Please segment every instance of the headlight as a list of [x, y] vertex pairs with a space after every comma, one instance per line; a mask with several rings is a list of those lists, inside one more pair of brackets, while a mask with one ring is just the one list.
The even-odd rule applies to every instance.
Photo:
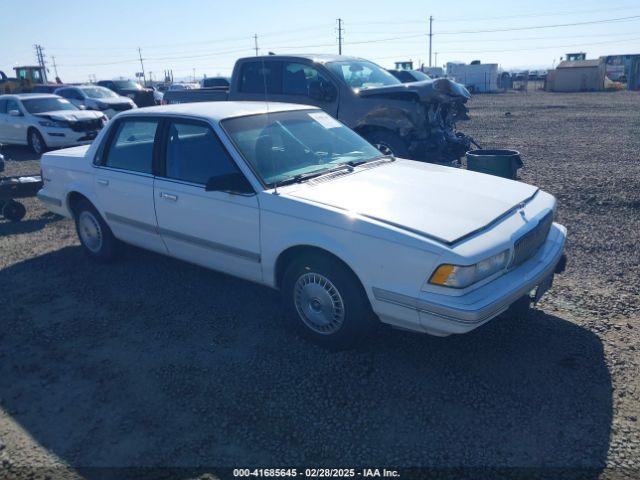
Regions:
[[66, 128], [69, 126], [68, 122], [64, 121], [43, 120], [38, 122], [41, 126], [47, 127], [60, 128]]
[[431, 276], [429, 280], [431, 284], [456, 288], [464, 288], [480, 281], [505, 268], [509, 258], [509, 251], [506, 250], [473, 265], [465, 266], [446, 264], [440, 265]]

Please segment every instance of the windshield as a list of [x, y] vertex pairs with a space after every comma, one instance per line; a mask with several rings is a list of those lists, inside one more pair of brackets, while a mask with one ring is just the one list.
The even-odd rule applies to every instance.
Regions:
[[348, 61], [330, 62], [325, 64], [331, 71], [345, 82], [351, 89], [364, 89], [392, 85], [397, 85], [401, 83], [400, 81], [388, 72], [374, 63], [362, 60], [352, 60]]
[[25, 109], [32, 114], [36, 114], [55, 111], [68, 110], [79, 110], [74, 105], [67, 100], [62, 98], [41, 98], [37, 99], [32, 99], [22, 100]]
[[268, 187], [273, 187], [278, 184], [302, 181], [306, 178], [321, 174], [332, 169], [360, 164], [381, 157], [380, 152], [361, 137], [321, 110], [304, 110], [255, 115], [224, 120], [221, 124], [245, 159]]
[[103, 98], [111, 98], [118, 97], [118, 95], [112, 91], [103, 87], [99, 87], [85, 87], [80, 89], [90, 98], [98, 99]]
[[114, 82], [119, 90], [120, 89], [141, 90], [142, 88], [139, 84], [133, 81], [129, 80], [121, 80], [119, 81], [114, 81]]
[[415, 70], [417, 71], [412, 71], [410, 72], [413, 77], [416, 80], [414, 81], [419, 81], [430, 80], [431, 78], [427, 75], [420, 71], [419, 71]]

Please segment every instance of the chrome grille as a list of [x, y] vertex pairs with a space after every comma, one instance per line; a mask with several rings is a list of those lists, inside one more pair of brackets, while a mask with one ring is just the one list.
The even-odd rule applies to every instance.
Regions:
[[513, 259], [510, 266], [513, 267], [517, 266], [523, 263], [534, 255], [544, 243], [549, 233], [553, 220], [553, 213], [551, 211], [540, 220], [537, 226], [522, 236], [515, 242]]

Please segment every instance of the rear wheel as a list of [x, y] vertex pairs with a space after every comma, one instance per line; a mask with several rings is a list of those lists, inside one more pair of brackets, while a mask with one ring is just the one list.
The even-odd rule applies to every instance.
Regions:
[[35, 154], [39, 156], [43, 154], [47, 150], [47, 146], [41, 134], [35, 129], [31, 128], [28, 135], [28, 141], [29, 145]]
[[365, 138], [379, 150], [383, 155], [392, 155], [398, 157], [404, 158], [408, 157], [409, 152], [405, 141], [398, 135], [392, 132], [381, 130], [375, 130], [365, 135]]
[[339, 261], [329, 255], [317, 254], [307, 254], [292, 261], [285, 271], [282, 283], [282, 294], [288, 322], [298, 333], [320, 345], [333, 349], [344, 349], [352, 346], [364, 337], [376, 325], [366, 296], [356, 276]]
[[119, 251], [119, 242], [114, 236], [109, 227], [95, 208], [88, 200], [80, 200], [74, 209], [76, 229], [79, 239], [86, 253], [91, 257], [101, 262], [109, 262], [115, 259]]

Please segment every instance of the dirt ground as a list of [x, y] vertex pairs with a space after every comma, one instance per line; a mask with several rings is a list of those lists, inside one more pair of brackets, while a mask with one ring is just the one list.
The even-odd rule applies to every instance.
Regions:
[[[0, 223], [0, 478], [128, 478], [120, 467], [178, 467], [171, 475], [186, 479], [196, 475], [188, 468], [294, 466], [467, 468], [474, 478], [489, 478], [493, 472], [547, 475], [551, 478], [640, 478], [640, 340], [640, 95], [632, 93], [536, 94], [477, 95], [470, 103], [471, 120], [458, 126], [485, 147], [515, 148], [523, 154], [522, 180], [542, 187], [559, 198], [558, 220], [569, 228], [568, 268], [529, 319], [501, 317], [467, 335], [437, 339], [383, 328], [368, 344], [350, 352], [330, 353], [304, 342], [284, 329], [277, 294], [269, 289], [131, 247], [123, 260], [112, 266], [98, 266], [87, 259], [79, 246], [72, 223], [49, 214], [34, 199], [26, 201], [28, 215], [20, 224]], [[24, 148], [4, 148], [8, 174], [38, 172], [39, 164]]]

